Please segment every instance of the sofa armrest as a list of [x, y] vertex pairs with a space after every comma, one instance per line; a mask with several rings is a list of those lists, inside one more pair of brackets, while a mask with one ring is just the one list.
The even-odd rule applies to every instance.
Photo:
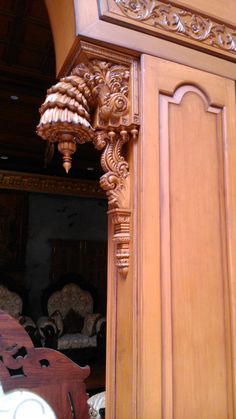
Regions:
[[53, 320], [46, 316], [43, 316], [38, 319], [37, 324], [38, 330], [41, 338], [42, 346], [48, 347], [50, 348], [57, 349], [57, 344], [59, 333], [59, 332], [55, 323]]
[[19, 323], [22, 325], [30, 337], [35, 347], [39, 347], [43, 345], [41, 345], [41, 340], [39, 332], [37, 327], [34, 321], [28, 316], [20, 315], [18, 318]]
[[90, 313], [92, 314], [87, 314], [84, 319], [84, 323], [83, 328], [81, 332], [83, 335], [90, 336], [96, 335], [100, 329], [100, 323], [102, 324], [103, 321], [102, 320], [103, 318], [101, 314], [97, 313]]
[[105, 416], [102, 416], [101, 414], [103, 410], [104, 412], [105, 406], [106, 393], [105, 392], [101, 392], [90, 397], [87, 401], [87, 402], [89, 406], [89, 418], [103, 419], [101, 418]]
[[106, 319], [105, 317], [101, 317], [97, 320], [96, 325], [96, 334], [97, 334], [104, 329], [104, 327], [106, 324]]
[[105, 361], [106, 355], [106, 319], [103, 317], [100, 322], [97, 326], [98, 327], [97, 338], [97, 346], [99, 357], [99, 358], [101, 361]]

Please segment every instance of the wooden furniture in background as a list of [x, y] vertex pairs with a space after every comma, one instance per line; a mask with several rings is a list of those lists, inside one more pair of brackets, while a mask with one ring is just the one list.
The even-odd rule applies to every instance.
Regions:
[[69, 419], [73, 418], [82, 419], [87, 419], [88, 415], [87, 396], [85, 390], [84, 380], [89, 376], [89, 367], [81, 368], [66, 357], [58, 352], [47, 348], [34, 348], [32, 343], [27, 334], [17, 321], [4, 312], [0, 311], [0, 378], [4, 392], [16, 389], [25, 389], [34, 392], [47, 401], [54, 411], [58, 419]]
[[52, 282], [56, 282], [64, 275], [71, 272], [81, 275], [86, 282], [90, 282], [96, 289], [97, 295], [98, 305], [95, 309], [99, 312], [106, 314], [106, 297], [107, 275], [107, 242], [103, 241], [83, 240], [68, 240], [55, 239], [50, 240], [51, 248], [51, 263], [50, 274]]
[[[45, 290], [46, 315], [38, 319], [37, 324], [41, 332], [45, 337], [44, 346], [59, 350], [81, 366], [89, 364], [91, 360], [95, 360], [99, 363], [104, 363], [105, 357], [105, 344], [106, 324], [106, 318], [99, 313], [94, 311], [93, 297], [89, 291], [81, 288], [78, 284], [71, 282], [60, 286], [52, 291], [48, 290], [48, 295]], [[47, 333], [47, 328], [50, 328], [50, 333]]]

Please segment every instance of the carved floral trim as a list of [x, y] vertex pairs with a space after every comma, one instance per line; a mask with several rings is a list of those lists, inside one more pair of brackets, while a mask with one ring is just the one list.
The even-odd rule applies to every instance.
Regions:
[[8, 171], [4, 171], [0, 170], [0, 189], [14, 189], [32, 192], [49, 193], [74, 196], [88, 197], [105, 198], [104, 193], [99, 186], [98, 182], [94, 181], [89, 181], [73, 179], [68, 179], [60, 177], [54, 177], [43, 175], [32, 174]]
[[216, 47], [226, 51], [236, 53], [236, 28], [231, 27], [217, 22], [196, 12], [178, 7], [159, 0], [114, 0], [114, 1], [124, 15], [133, 20], [145, 23], [145, 24], [154, 28], [160, 28], [166, 30], [166, 31], [183, 35], [195, 41], [199, 41], [212, 47]]
[[85, 81], [86, 85], [90, 90], [92, 99], [96, 105], [96, 117], [95, 124], [100, 127], [113, 126], [111, 127], [119, 126], [121, 124], [126, 124], [128, 120], [123, 118], [129, 112], [129, 102], [128, 98], [130, 73], [129, 68], [123, 65], [111, 63], [113, 62], [94, 59], [85, 64], [81, 63], [72, 71], [72, 75], [81, 77]]

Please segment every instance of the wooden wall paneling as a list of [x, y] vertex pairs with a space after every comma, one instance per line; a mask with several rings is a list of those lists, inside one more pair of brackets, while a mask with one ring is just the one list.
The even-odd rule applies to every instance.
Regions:
[[[211, 0], [206, 3], [204, 0], [198, 0], [194, 1], [194, 7], [196, 10], [205, 14], [214, 16], [217, 19], [222, 19], [235, 25], [236, 23], [236, 15], [235, 4], [234, 0], [231, 0], [227, 1], [227, 7], [225, 7], [225, 4], [224, 0]], [[190, 8], [193, 6], [193, 2], [190, 0], [178, 0], [178, 5], [184, 7]]]
[[162, 417], [166, 419], [235, 418], [234, 393], [235, 367], [234, 363], [235, 341], [234, 319], [235, 315], [235, 246], [236, 236], [232, 221], [235, 209], [235, 188], [234, 183], [236, 162], [235, 135], [235, 123], [231, 118], [236, 109], [234, 82], [174, 63], [143, 55], [142, 62], [143, 107], [142, 134], [140, 143], [139, 182], [139, 236], [140, 242], [139, 267], [141, 298], [139, 302], [141, 339], [139, 347], [141, 404], [140, 406], [141, 418]]
[[138, 302], [138, 329], [139, 333], [138, 350], [138, 395], [137, 399], [139, 419], [150, 419], [156, 417], [162, 417], [162, 405], [161, 352], [161, 324], [160, 273], [160, 217], [159, 213], [160, 201], [159, 178], [159, 150], [157, 137], [159, 128], [158, 117], [158, 103], [156, 95], [150, 92], [158, 92], [158, 84], [156, 74], [155, 61], [146, 63], [143, 59], [141, 63], [141, 130], [139, 140], [137, 144], [138, 150], [136, 154], [137, 166], [136, 178], [137, 182], [136, 194], [137, 204], [136, 208], [138, 244], [136, 260], [139, 281]]

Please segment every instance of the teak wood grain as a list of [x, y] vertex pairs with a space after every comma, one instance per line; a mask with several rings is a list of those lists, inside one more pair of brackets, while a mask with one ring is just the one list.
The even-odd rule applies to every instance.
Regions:
[[140, 143], [139, 180], [140, 255], [139, 262], [141, 284], [140, 319], [141, 340], [139, 358], [141, 367], [139, 388], [140, 394], [142, 418], [161, 417], [165, 419], [202, 419], [235, 418], [234, 396], [235, 366], [234, 360], [235, 348], [235, 255], [236, 235], [233, 221], [235, 212], [235, 169], [236, 165], [235, 130], [235, 102], [234, 83], [229, 80], [156, 58], [143, 56], [142, 60], [143, 86], [143, 129]]

